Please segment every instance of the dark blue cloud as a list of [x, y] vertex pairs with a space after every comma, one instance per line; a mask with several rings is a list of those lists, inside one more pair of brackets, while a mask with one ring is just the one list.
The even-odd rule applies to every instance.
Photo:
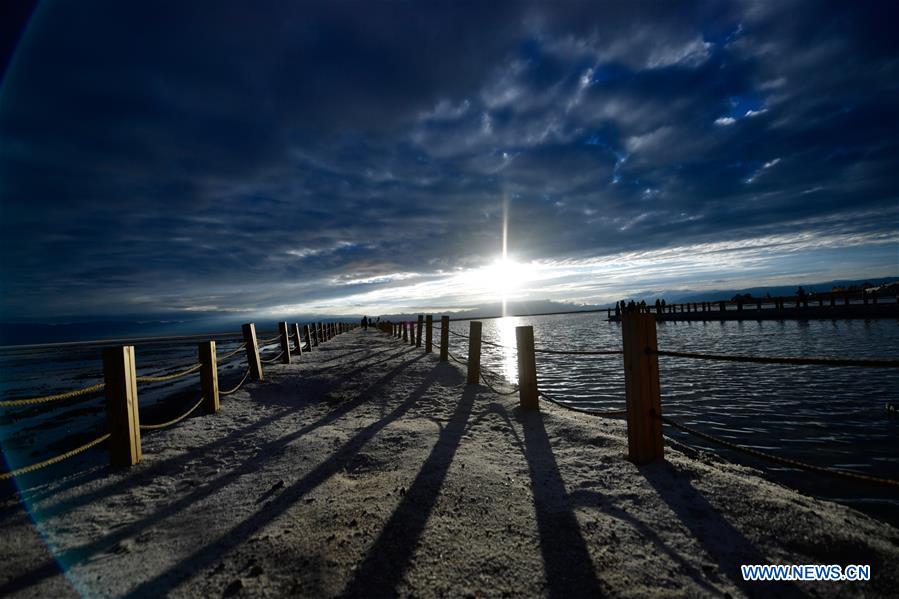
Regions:
[[[787, 233], [833, 237], [835, 227], [880, 247], [896, 231], [899, 70], [895, 4], [745, 3], [391, 3], [209, 4], [42, 4], [33, 16], [0, 91], [0, 262], [4, 291], [0, 312], [7, 316], [243, 309], [322, 302], [429, 280], [491, 261], [499, 251], [504, 203], [509, 211], [509, 249], [522, 260], [583, 259], [709, 243], [733, 243]], [[864, 252], [853, 250], [854, 261], [830, 278], [865, 269]]]

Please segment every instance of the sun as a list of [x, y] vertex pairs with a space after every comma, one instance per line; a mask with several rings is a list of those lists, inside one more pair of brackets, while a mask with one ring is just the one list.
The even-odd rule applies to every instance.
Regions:
[[482, 293], [494, 299], [511, 299], [528, 279], [530, 274], [526, 266], [507, 257], [498, 259], [491, 263], [472, 272], [472, 285]]

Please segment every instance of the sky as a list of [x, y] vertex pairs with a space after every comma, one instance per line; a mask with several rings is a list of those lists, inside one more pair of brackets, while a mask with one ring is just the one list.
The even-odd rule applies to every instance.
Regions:
[[462, 2], [40, 2], [28, 20], [0, 84], [0, 319], [27, 319], [154, 314], [369, 314], [463, 309], [499, 299], [601, 304], [637, 293], [899, 276], [899, 40], [896, 2]]

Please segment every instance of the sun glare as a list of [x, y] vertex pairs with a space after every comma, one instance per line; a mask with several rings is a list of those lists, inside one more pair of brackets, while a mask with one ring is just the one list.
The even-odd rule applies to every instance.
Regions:
[[527, 277], [527, 269], [522, 265], [507, 258], [498, 260], [493, 263], [472, 272], [474, 286], [483, 293], [495, 299], [503, 299], [510, 298], [521, 286]]

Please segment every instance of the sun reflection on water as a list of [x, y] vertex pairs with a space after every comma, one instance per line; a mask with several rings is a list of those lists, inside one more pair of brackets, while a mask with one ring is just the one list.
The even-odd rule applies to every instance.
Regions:
[[516, 336], [515, 331], [516, 327], [521, 325], [521, 319], [517, 317], [504, 317], [496, 320], [497, 336], [497, 343], [503, 347], [500, 350], [502, 358], [501, 365], [501, 374], [508, 380], [513, 383], [517, 383], [518, 368], [517, 361]]

